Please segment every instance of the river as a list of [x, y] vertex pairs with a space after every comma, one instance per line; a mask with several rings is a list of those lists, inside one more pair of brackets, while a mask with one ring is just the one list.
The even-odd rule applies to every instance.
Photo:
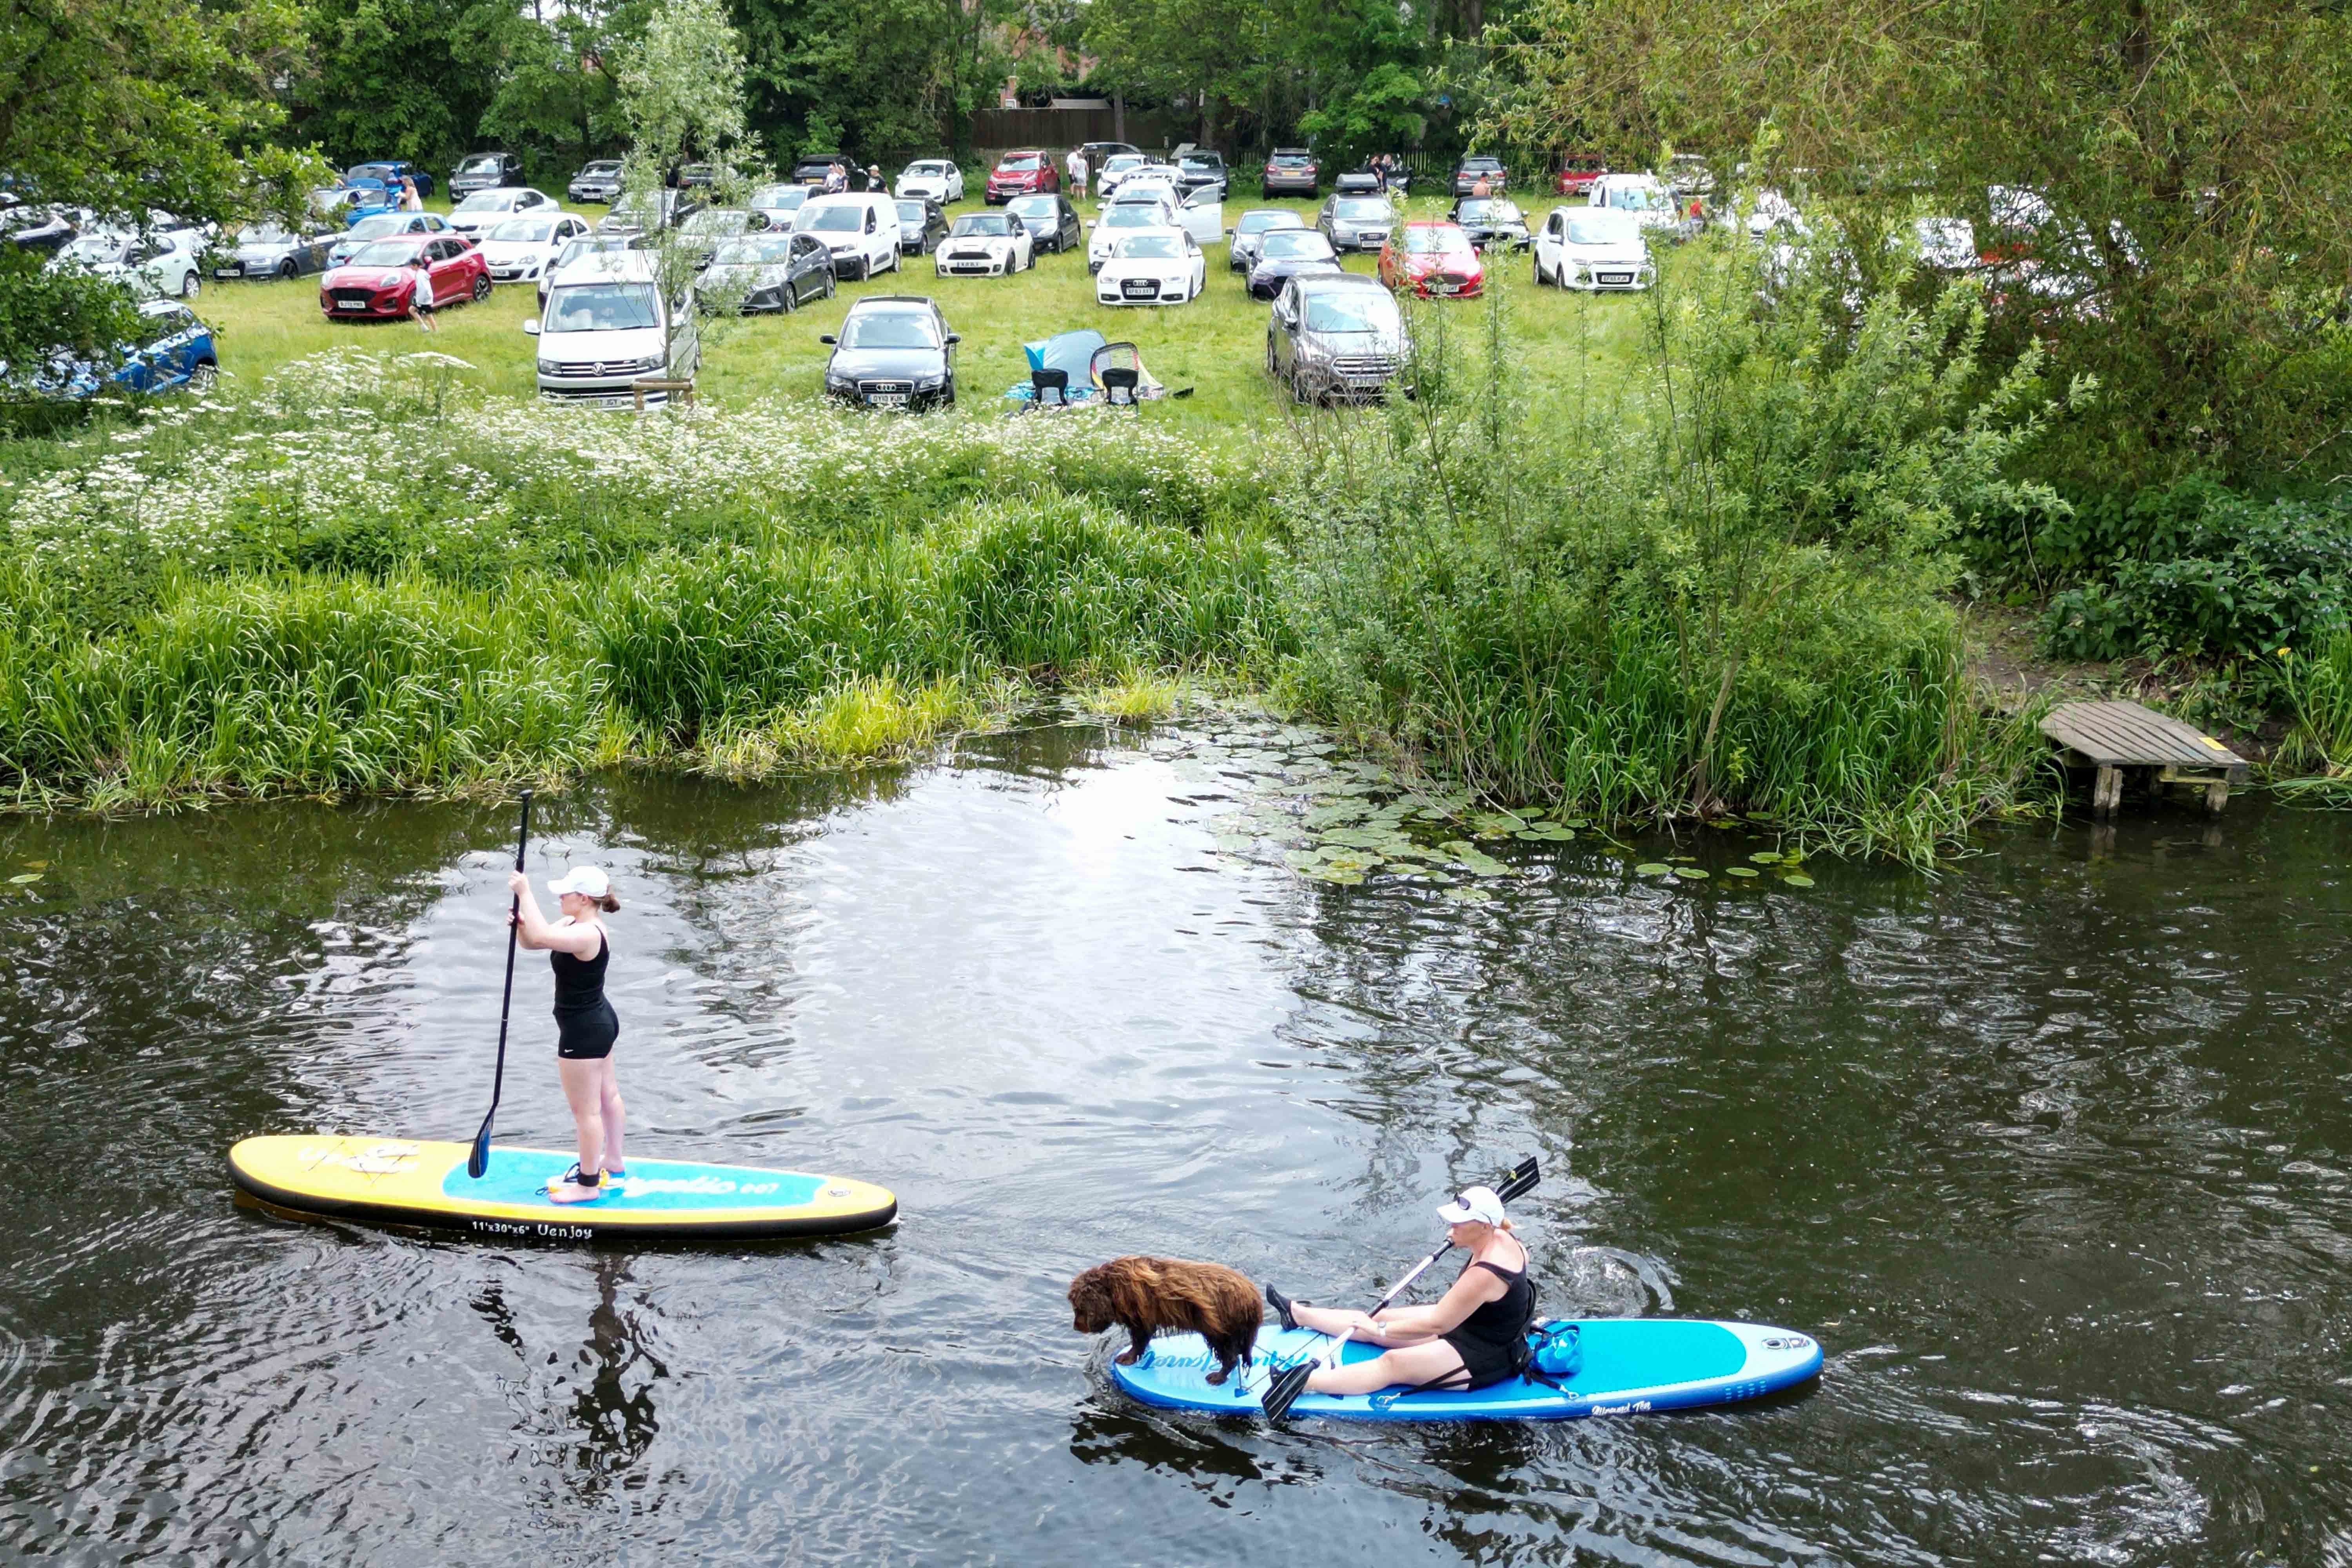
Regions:
[[[2216, 828], [2187, 810], [2003, 829], [1940, 875], [1816, 858], [1811, 882], [1641, 878], [1605, 843], [1503, 844], [1483, 902], [1392, 878], [1321, 884], [1217, 837], [1267, 772], [1230, 768], [1231, 733], [1055, 726], [968, 742], [946, 763], [755, 788], [622, 774], [542, 804], [535, 874], [593, 859], [615, 876], [613, 981], [634, 1151], [846, 1173], [895, 1188], [903, 1216], [889, 1233], [821, 1243], [618, 1252], [494, 1246], [273, 1218], [233, 1205], [223, 1156], [242, 1134], [317, 1129], [466, 1139], [486, 1104], [500, 983], [509, 808], [460, 804], [260, 805], [138, 820], [14, 819], [1, 832], [0, 957], [10, 1224], [0, 1235], [0, 1559], [93, 1563], [2352, 1563], [2351, 819], [2237, 800]], [[1439, 1237], [1433, 1205], [1531, 1152], [1548, 1174], [1521, 1211], [1547, 1311], [1759, 1318], [1817, 1334], [1828, 1355], [1818, 1386], [1763, 1405], [1534, 1427], [1262, 1426], [1160, 1415], [1124, 1401], [1062, 1300], [1073, 1272], [1128, 1250], [1214, 1258], [1318, 1300], [1364, 1299]], [[501, 1139], [563, 1146], [543, 960], [520, 968]], [[1727, 869], [1771, 839], [1705, 829], [1641, 849]]]

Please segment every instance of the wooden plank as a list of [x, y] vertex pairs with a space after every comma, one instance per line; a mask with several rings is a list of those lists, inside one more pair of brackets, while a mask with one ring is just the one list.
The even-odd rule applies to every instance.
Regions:
[[2227, 770], [2232, 781], [2244, 778], [2247, 763], [2224, 746], [2191, 726], [2129, 701], [2067, 703], [2053, 710], [2040, 724], [2045, 736], [2096, 766], [2175, 766]]

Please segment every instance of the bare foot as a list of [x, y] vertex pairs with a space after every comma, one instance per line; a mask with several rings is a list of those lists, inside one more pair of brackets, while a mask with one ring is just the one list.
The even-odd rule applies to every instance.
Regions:
[[602, 1196], [604, 1190], [601, 1185], [593, 1187], [567, 1182], [551, 1184], [547, 1190], [549, 1200], [558, 1205], [591, 1202]]

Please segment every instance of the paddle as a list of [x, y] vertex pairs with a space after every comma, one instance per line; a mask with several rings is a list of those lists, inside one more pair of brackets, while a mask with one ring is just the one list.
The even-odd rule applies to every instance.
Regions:
[[[1316, 1370], [1333, 1363], [1352, 1332], [1352, 1327], [1333, 1338], [1322, 1352], [1285, 1368], [1273, 1378], [1262, 1398], [1262, 1408], [1268, 1420], [1279, 1420], [1285, 1417]], [[1494, 1190], [1506, 1205], [1531, 1191], [1540, 1181], [1538, 1160], [1531, 1155], [1506, 1174]], [[1454, 1247], [1450, 1238], [1421, 1261], [1381, 1297], [1368, 1315], [1377, 1316], [1418, 1277]]]
[[[486, 1173], [494, 1121], [502, 1088], [504, 1053], [507, 1042], [516, 951], [519, 931], [515, 922], [520, 914], [520, 896], [510, 899], [509, 939], [507, 952], [504, 993], [502, 996], [492, 1101], [469, 1152], [467, 1167], [469, 1179], [480, 1180]], [[514, 869], [519, 872], [524, 870], [531, 795], [531, 791], [525, 788], [520, 796], [520, 818]]]

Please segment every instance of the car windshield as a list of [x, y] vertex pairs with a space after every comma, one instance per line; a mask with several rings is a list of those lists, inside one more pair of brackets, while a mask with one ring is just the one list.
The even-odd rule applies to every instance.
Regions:
[[126, 243], [118, 237], [99, 236], [79, 237], [66, 247], [64, 254], [79, 260], [100, 261], [119, 259]]
[[544, 243], [551, 237], [554, 226], [551, 220], [537, 218], [517, 218], [500, 223], [488, 231], [488, 239], [498, 242], [534, 244]]
[[1014, 172], [1034, 170], [1043, 166], [1043, 155], [1033, 153], [1008, 155], [1001, 161], [998, 166], [1001, 171]]
[[1247, 212], [1242, 215], [1236, 226], [1237, 235], [1254, 235], [1276, 228], [1293, 228], [1305, 226], [1303, 217], [1296, 212], [1286, 209], [1263, 209]]
[[1150, 227], [1164, 226], [1161, 208], [1159, 204], [1140, 204], [1123, 207], [1114, 205], [1100, 221], [1104, 227]]
[[1113, 155], [1104, 165], [1104, 173], [1122, 173], [1143, 166], [1145, 160], [1140, 153], [1121, 153]]
[[1335, 254], [1328, 240], [1318, 230], [1275, 230], [1267, 234], [1261, 247], [1261, 255], [1268, 260], [1309, 258], [1329, 258]]
[[922, 200], [903, 200], [895, 204], [902, 225], [923, 226], [927, 223], [927, 205]]
[[[374, 239], [400, 232], [406, 220], [404, 215], [388, 214], [371, 216], [362, 220], [348, 232], [346, 238], [362, 241]], [[241, 231], [240, 238], [255, 234], [255, 230]]]
[[897, 311], [871, 311], [851, 315], [845, 323], [841, 335], [841, 347], [855, 350], [936, 348], [940, 345], [929, 316], [900, 310]]
[[978, 236], [1001, 237], [1015, 233], [1015, 223], [1009, 216], [998, 213], [975, 213], [961, 216], [955, 221], [951, 234], [957, 237]]
[[794, 228], [800, 232], [852, 233], [861, 231], [866, 212], [863, 206], [835, 205], [803, 205], [795, 218]]
[[1177, 235], [1154, 233], [1134, 236], [1120, 242], [1118, 254], [1120, 258], [1134, 259], [1171, 259], [1181, 258], [1182, 248]]
[[363, 246], [352, 256], [349, 265], [363, 268], [394, 268], [407, 265], [417, 251], [417, 242], [406, 239], [379, 241]]
[[1025, 218], [1051, 218], [1056, 215], [1055, 198], [1049, 196], [1024, 196], [1007, 203], [1006, 211]]
[[279, 244], [290, 242], [293, 237], [282, 225], [273, 224], [247, 225], [238, 230], [236, 237], [239, 244]]
[[1469, 173], [1494, 173], [1501, 168], [1499, 161], [1494, 157], [1474, 156], [1464, 159], [1461, 168]]
[[622, 163], [616, 160], [603, 160], [591, 162], [583, 167], [582, 174], [601, 175], [615, 174], [622, 170]]
[[944, 176], [951, 172], [951, 166], [942, 162], [919, 162], [910, 165], [907, 171], [908, 174], [919, 177], [932, 177]]
[[493, 154], [483, 154], [467, 158], [460, 165], [459, 173], [476, 173], [495, 172], [501, 167], [500, 157]]
[[1408, 254], [1437, 254], [1469, 249], [1466, 237], [1459, 229], [1450, 226], [1416, 226], [1406, 229], [1404, 247]]
[[353, 182], [365, 179], [375, 179], [390, 181], [395, 178], [392, 166], [387, 163], [368, 163], [354, 166], [346, 172], [346, 180]]
[[1273, 164], [1278, 167], [1295, 167], [1304, 165], [1311, 162], [1311, 155], [1305, 153], [1276, 153], [1270, 160]]
[[720, 247], [715, 256], [715, 263], [722, 265], [761, 265], [783, 263], [789, 258], [792, 240], [789, 235], [761, 235], [730, 240]]
[[1319, 291], [1307, 294], [1304, 324], [1307, 331], [1321, 332], [1379, 332], [1402, 335], [1402, 321], [1393, 298], [1381, 289], [1350, 289], [1343, 290]]
[[1194, 153], [1181, 156], [1178, 161], [1179, 166], [1188, 169], [1218, 169], [1223, 167], [1222, 155]]
[[1342, 220], [1358, 222], [1373, 221], [1386, 222], [1392, 218], [1392, 211], [1385, 201], [1375, 198], [1360, 198], [1339, 201], [1335, 204], [1334, 210], [1335, 216]]
[[647, 195], [625, 195], [610, 208], [608, 216], [613, 217], [642, 221], [651, 220], [656, 211], [656, 198]]
[[453, 210], [458, 212], [501, 211], [508, 209], [513, 199], [512, 194], [505, 191], [484, 191], [467, 196]]
[[750, 213], [738, 209], [706, 209], [688, 217], [683, 226], [683, 233], [697, 236], [718, 236], [726, 237], [742, 234], [750, 226], [751, 220]]
[[1630, 243], [1639, 238], [1639, 226], [1629, 215], [1603, 210], [1591, 214], [1571, 216], [1566, 228], [1570, 244], [1594, 246]]
[[184, 310], [175, 309], [151, 313], [146, 319], [141, 337], [142, 346], [152, 345], [192, 329], [195, 324], [194, 318]]
[[1671, 199], [1662, 188], [1641, 186], [1618, 186], [1607, 191], [1605, 205], [1615, 209], [1630, 212], [1664, 211], [1668, 209]]
[[809, 195], [807, 186], [797, 184], [776, 184], [762, 187], [751, 195], [750, 205], [754, 208], [788, 211], [796, 210], [807, 201]]
[[551, 333], [613, 331], [657, 327], [660, 323], [657, 294], [648, 283], [599, 282], [560, 286], [552, 291], [542, 331]]
[[1499, 221], [1498, 205], [1489, 199], [1469, 199], [1459, 204], [1456, 212], [1456, 221], [1465, 223]]

